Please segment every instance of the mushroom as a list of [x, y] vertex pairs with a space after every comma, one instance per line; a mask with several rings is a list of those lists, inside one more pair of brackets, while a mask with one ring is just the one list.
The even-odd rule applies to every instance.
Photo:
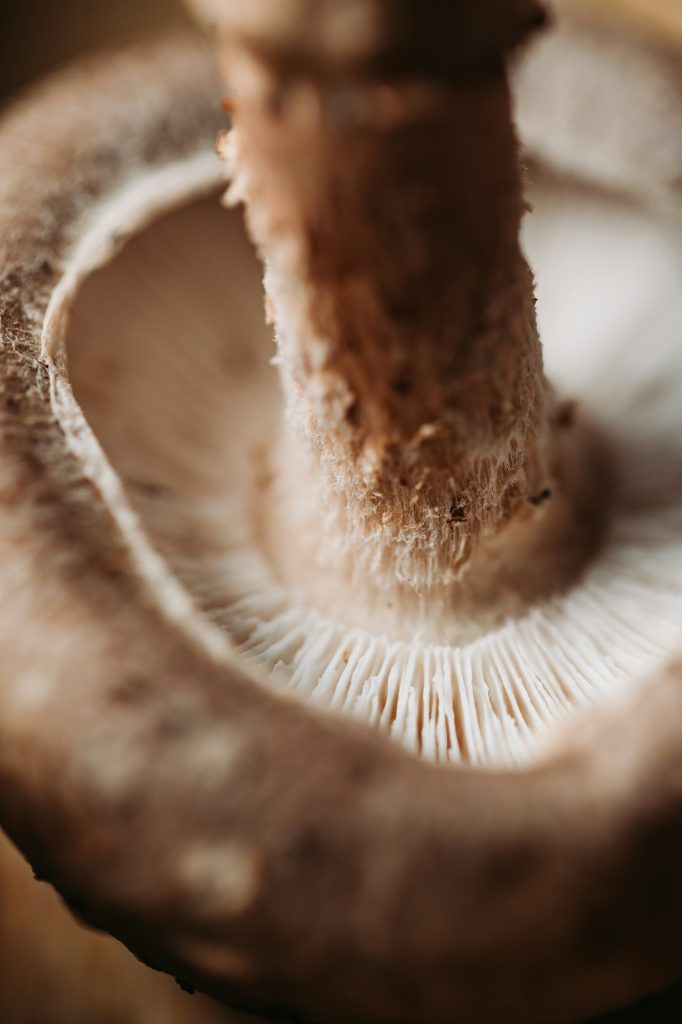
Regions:
[[[225, 1001], [274, 1016], [330, 1021], [567, 1021], [627, 1001], [678, 976], [682, 959], [682, 667], [675, 659], [680, 586], [675, 324], [648, 320], [646, 357], [626, 332], [600, 351], [621, 370], [621, 390], [599, 368], [594, 335], [584, 328], [564, 362], [583, 383], [583, 412], [544, 381], [528, 269], [517, 240], [522, 201], [502, 54], [539, 15], [533, 4], [432, 5], [433, 21], [405, 2], [386, 34], [378, 3], [230, 5], [228, 73], [239, 88], [228, 155], [236, 172], [230, 194], [248, 199], [250, 229], [268, 259], [266, 284], [276, 329], [288, 427], [278, 428], [250, 309], [245, 250], [232, 214], [228, 260], [200, 205], [157, 235], [156, 259], [172, 264], [162, 301], [124, 302], [148, 260], [143, 236], [114, 257], [127, 236], [218, 182], [218, 169], [205, 152], [213, 86], [202, 50], [179, 42], [76, 73], [16, 110], [2, 128], [1, 242], [4, 416], [1, 423], [3, 608], [0, 701], [0, 824], [82, 919], [116, 936], [144, 960]], [[678, 231], [643, 214], [587, 199], [585, 222], [621, 224], [661, 260], [656, 295], [668, 299], [682, 262]], [[228, 275], [234, 303], [229, 363], [192, 301], [199, 274]], [[422, 758], [330, 709], [358, 713], [422, 754]], [[303, 695], [318, 685], [331, 709], [288, 698], [279, 686]], [[571, 225], [579, 197], [553, 201], [548, 204]], [[119, 339], [132, 371], [125, 376], [109, 342]], [[547, 274], [547, 331], [552, 334], [552, 277]], [[208, 283], [219, 306], [219, 276]]]
[[[250, 537], [240, 532], [235, 565], [197, 566], [191, 589], [210, 592], [214, 614], [276, 682], [327, 707], [357, 714], [433, 760], [503, 765], [528, 759], [545, 727], [662, 662], [676, 645], [677, 575], [652, 587], [663, 609], [644, 638], [635, 624], [644, 594], [623, 590], [623, 577], [648, 577], [649, 550], [613, 537], [630, 512], [608, 508], [618, 456], [607, 452], [597, 424], [553, 393], [542, 374], [530, 276], [518, 246], [521, 190], [505, 75], [490, 72], [496, 46], [508, 45], [540, 17], [535, 5], [484, 8], [479, 17], [436, 4], [423, 48], [414, 42], [415, 24], [399, 4], [388, 34], [378, 4], [221, 4], [208, 6], [218, 19], [235, 123], [222, 148], [233, 176], [227, 202], [246, 201], [250, 230], [265, 262], [269, 309], [275, 323], [288, 426], [269, 449], [249, 514]], [[632, 622], [614, 660], [610, 650], [623, 622]], [[679, 558], [673, 526], [669, 556]], [[593, 402], [592, 420], [605, 402]], [[246, 571], [244, 546], [253, 553]]]
[[[580, 0], [556, 0], [557, 26], [526, 51], [514, 75], [519, 129], [527, 147], [563, 175], [592, 180], [610, 190], [644, 196], [671, 215], [679, 215], [682, 156], [682, 75], [679, 56], [682, 28], [678, 5], [663, 3], [654, 5], [636, 0], [627, 4], [611, 0], [597, 5]], [[640, 31], [633, 33], [629, 24], [633, 18]]]

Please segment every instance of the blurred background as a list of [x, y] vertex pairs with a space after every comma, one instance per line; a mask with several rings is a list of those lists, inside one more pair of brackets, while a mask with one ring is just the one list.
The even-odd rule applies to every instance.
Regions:
[[169, 29], [189, 24], [190, 20], [180, 0], [4, 0], [0, 5], [0, 102], [4, 103], [10, 96], [41, 74], [53, 69], [87, 51], [123, 44], [143, 34], [153, 33], [164, 27]]
[[[42, 73], [50, 70], [88, 50], [122, 44], [141, 34], [189, 24], [190, 20], [180, 0], [3, 0], [0, 4], [0, 102]], [[564, 5], [582, 9], [607, 21], [615, 20], [647, 32], [669, 44], [682, 45], [682, 0], [548, 0], [549, 4]]]

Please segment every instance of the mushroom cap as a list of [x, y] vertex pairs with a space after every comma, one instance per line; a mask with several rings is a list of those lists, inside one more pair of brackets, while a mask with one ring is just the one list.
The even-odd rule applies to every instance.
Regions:
[[[0, 128], [0, 314], [2, 358], [0, 574], [0, 823], [42, 876], [49, 880], [81, 918], [119, 938], [142, 959], [227, 1002], [303, 1020], [388, 1022], [571, 1021], [653, 990], [679, 974], [682, 963], [682, 664], [679, 659], [628, 694], [573, 720], [542, 761], [514, 774], [445, 768], [423, 763], [356, 725], [314, 712], [269, 691], [201, 615], [150, 544], [73, 396], [61, 351], [42, 342], [61, 335], [53, 292], [74, 287], [73, 256], [90, 223], [124, 195], [128, 228], [215, 180], [202, 157], [215, 130], [215, 82], [204, 49], [194, 41], [174, 41], [75, 69], [15, 106]], [[89, 256], [91, 268], [109, 257], [121, 240], [111, 230]]]
[[[679, 42], [682, 37], [682, 17], [674, 4], [618, 3], [586, 4], [584, 0], [560, 0], [554, 30], [543, 34], [524, 54], [516, 69], [515, 84], [519, 130], [526, 146], [548, 166], [580, 180], [593, 180], [608, 190], [643, 197], [679, 219], [682, 202], [682, 53]], [[629, 30], [630, 19], [642, 29], [639, 33]]]

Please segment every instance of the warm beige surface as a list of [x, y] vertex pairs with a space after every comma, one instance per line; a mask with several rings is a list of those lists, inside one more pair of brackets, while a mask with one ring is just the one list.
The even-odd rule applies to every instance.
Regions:
[[238, 1024], [246, 1019], [200, 996], [189, 997], [167, 976], [151, 971], [139, 963], [122, 946], [111, 939], [77, 924], [52, 888], [35, 880], [29, 867], [0, 832], [0, 1019], [3, 1024]]

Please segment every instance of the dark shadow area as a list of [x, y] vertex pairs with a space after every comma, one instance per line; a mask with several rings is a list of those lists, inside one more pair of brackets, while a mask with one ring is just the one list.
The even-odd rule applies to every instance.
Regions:
[[662, 993], [651, 997], [638, 1003], [630, 1008], [593, 1019], [589, 1024], [679, 1024], [682, 1020], [682, 982]]
[[180, 0], [116, 0], [112, 2], [94, 2], [90, 0], [20, 0], [16, 2], [4, 1], [0, 6], [0, 104], [4, 105], [11, 96], [40, 76], [93, 49], [102, 50], [120, 45], [156, 31], [189, 25], [190, 20]]

